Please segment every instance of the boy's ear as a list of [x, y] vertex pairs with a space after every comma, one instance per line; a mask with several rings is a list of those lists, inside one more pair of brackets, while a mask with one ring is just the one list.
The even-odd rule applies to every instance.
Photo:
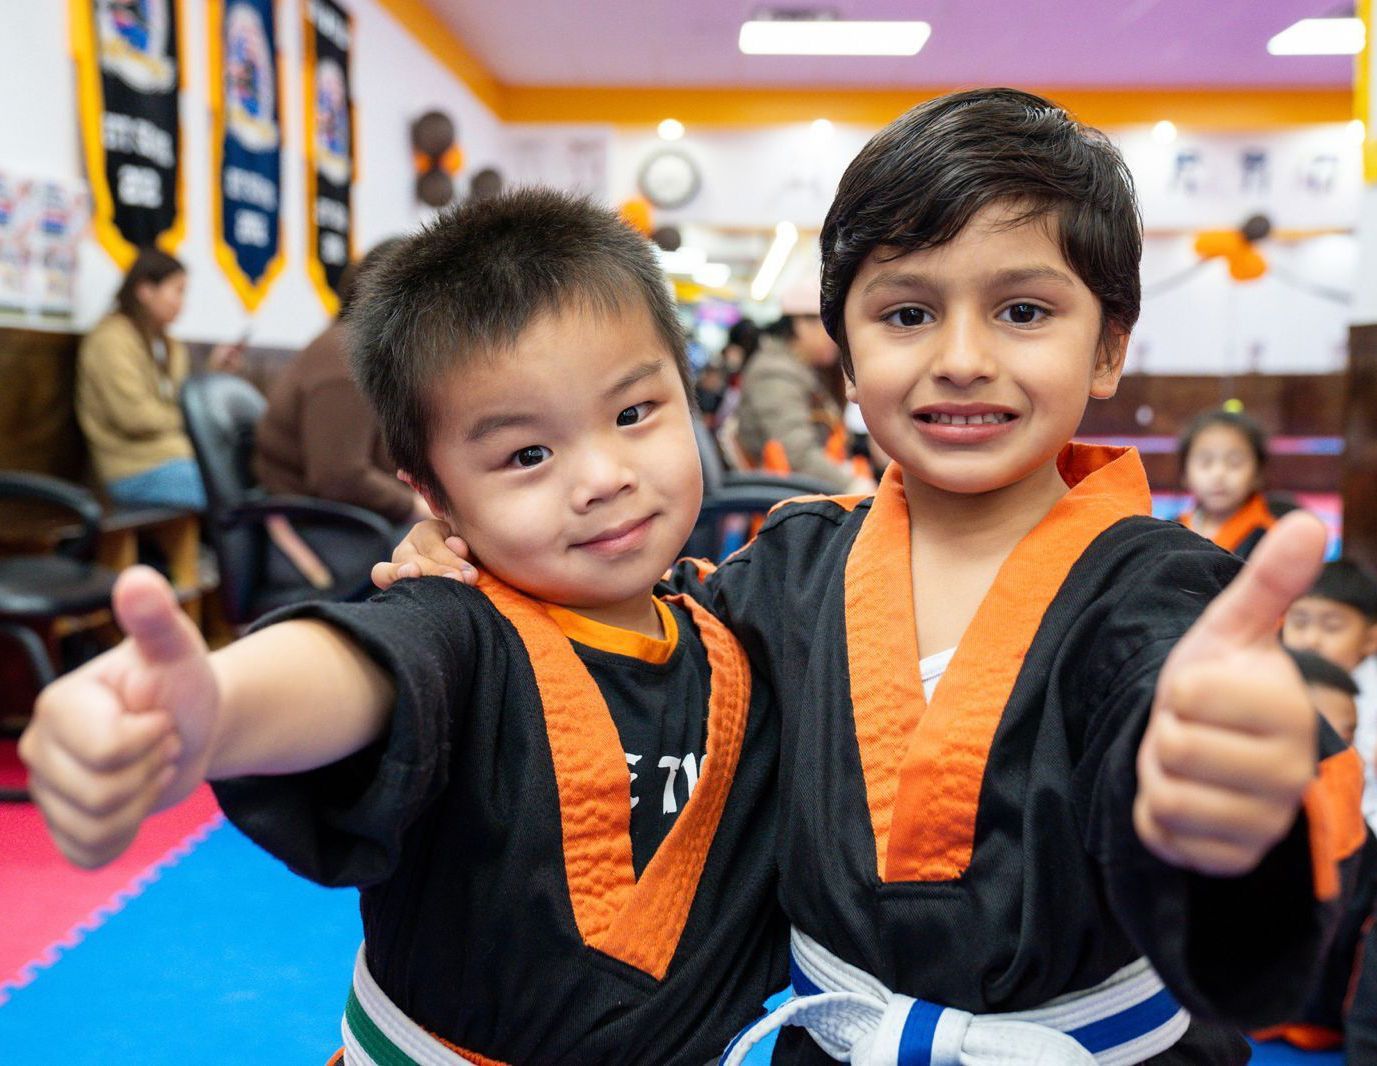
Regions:
[[433, 514], [438, 517], [444, 517], [446, 512], [438, 506], [438, 502], [432, 493], [424, 487], [407, 471], [398, 468], [396, 476], [422, 497]]
[[849, 375], [844, 375], [844, 394], [846, 399], [850, 402], [857, 403], [857, 398], [856, 385], [854, 379]]
[[1106, 330], [1098, 350], [1092, 378], [1090, 396], [1096, 399], [1107, 399], [1114, 396], [1124, 369], [1130, 335], [1127, 331], [1122, 331], [1111, 327]]

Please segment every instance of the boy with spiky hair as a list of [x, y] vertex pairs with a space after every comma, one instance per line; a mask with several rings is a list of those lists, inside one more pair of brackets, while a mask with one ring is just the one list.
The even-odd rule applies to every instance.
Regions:
[[126, 847], [144, 816], [210, 779], [230, 820], [299, 873], [324, 884], [360, 886], [364, 932], [344, 1021], [346, 1063], [704, 1063], [785, 979], [785, 934], [774, 900], [774, 805], [779, 726], [736, 641], [697, 603], [653, 590], [695, 524], [702, 492], [681, 332], [649, 244], [607, 211], [553, 192], [527, 191], [459, 207], [408, 240], [368, 277], [353, 320], [358, 376], [378, 409], [389, 449], [427, 501], [468, 539], [486, 571], [477, 585], [439, 579], [410, 583], [362, 604], [309, 604], [283, 610], [245, 639], [211, 655], [163, 580], [144, 568], [121, 576], [114, 604], [127, 641], [44, 691], [21, 745], [35, 795], [62, 849], [83, 866], [105, 863]]

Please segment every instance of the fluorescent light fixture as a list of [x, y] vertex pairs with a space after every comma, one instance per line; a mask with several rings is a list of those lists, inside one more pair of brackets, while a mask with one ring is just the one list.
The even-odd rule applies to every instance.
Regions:
[[707, 253], [702, 247], [682, 246], [674, 251], [659, 250], [659, 257], [662, 268], [668, 274], [691, 276], [707, 264]]
[[847, 55], [912, 56], [919, 52], [931, 34], [931, 25], [922, 21], [852, 21], [829, 19], [783, 19], [779, 20], [754, 20], [743, 23], [739, 35], [739, 50], [747, 55]]
[[1165, 145], [1176, 141], [1178, 131], [1176, 125], [1168, 120], [1163, 120], [1156, 123], [1152, 129], [1152, 137], [1157, 143]]
[[731, 277], [731, 266], [724, 263], [708, 262], [692, 274], [693, 282], [708, 288], [721, 288], [729, 282]]
[[763, 259], [750, 289], [751, 299], [762, 302], [769, 296], [799, 236], [797, 228], [792, 222], [782, 221], [776, 226], [774, 240]]
[[1268, 40], [1267, 51], [1272, 55], [1353, 55], [1362, 51], [1365, 41], [1365, 29], [1361, 19], [1349, 17], [1334, 18], [1303, 18]]
[[658, 136], [664, 141], [677, 141], [685, 135], [685, 126], [680, 122], [672, 118], [667, 118], [659, 123], [657, 128]]

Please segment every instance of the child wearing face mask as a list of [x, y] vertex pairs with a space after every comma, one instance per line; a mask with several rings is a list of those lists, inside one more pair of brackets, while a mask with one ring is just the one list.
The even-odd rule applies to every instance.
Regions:
[[1262, 493], [1264, 469], [1268, 458], [1266, 435], [1257, 422], [1244, 413], [1220, 409], [1201, 413], [1188, 427], [1180, 439], [1178, 454], [1183, 485], [1195, 499], [1195, 506], [1180, 517], [1181, 523], [1227, 550], [1245, 559], [1276, 520]]

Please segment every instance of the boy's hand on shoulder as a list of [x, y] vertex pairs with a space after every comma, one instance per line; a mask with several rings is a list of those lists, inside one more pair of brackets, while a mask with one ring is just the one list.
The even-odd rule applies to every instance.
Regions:
[[1288, 606], [1311, 587], [1323, 562], [1326, 532], [1315, 517], [1297, 511], [1274, 526], [1229, 587], [1216, 598], [1171, 652], [1159, 677], [1151, 717], [1137, 757], [1138, 789], [1134, 810], [1134, 825], [1145, 847], [1164, 861], [1211, 876], [1238, 876], [1250, 872], [1294, 824], [1303, 793], [1317, 771], [1317, 716], [1294, 663], [1280, 646], [1278, 625]]
[[183, 614], [165, 578], [146, 567], [134, 567], [120, 575], [113, 593], [115, 615], [127, 637], [120, 645], [53, 683], [41, 693], [18, 750], [29, 771], [29, 787], [59, 848], [75, 864], [92, 869], [113, 860], [128, 847], [146, 815], [183, 799], [203, 779], [220, 696], [204, 642], [192, 621]]
[[390, 561], [374, 564], [370, 577], [379, 590], [388, 590], [397, 580], [427, 576], [443, 576], [471, 585], [477, 583], [478, 571], [469, 560], [469, 548], [461, 538], [452, 534], [448, 525], [443, 519], [430, 519], [417, 523], [394, 550]]

